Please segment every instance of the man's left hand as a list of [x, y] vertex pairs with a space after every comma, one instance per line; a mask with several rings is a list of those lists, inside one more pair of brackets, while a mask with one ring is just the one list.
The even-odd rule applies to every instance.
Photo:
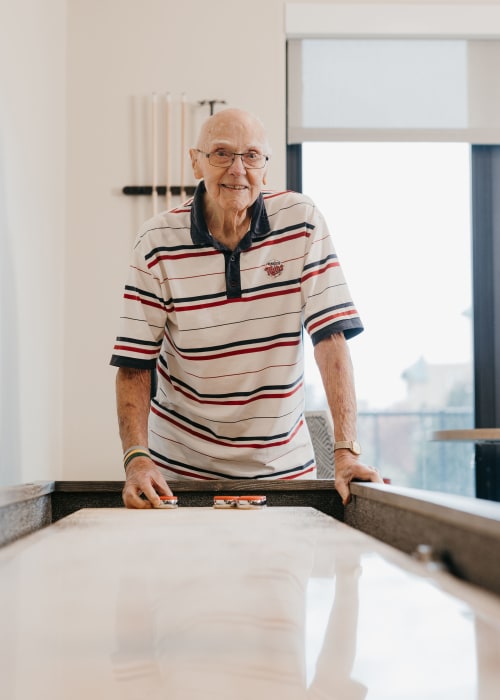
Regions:
[[351, 481], [356, 480], [383, 483], [383, 479], [375, 468], [360, 463], [357, 456], [351, 453], [347, 450], [337, 450], [335, 454], [335, 487], [341, 498], [344, 506], [348, 504], [351, 500], [350, 485]]

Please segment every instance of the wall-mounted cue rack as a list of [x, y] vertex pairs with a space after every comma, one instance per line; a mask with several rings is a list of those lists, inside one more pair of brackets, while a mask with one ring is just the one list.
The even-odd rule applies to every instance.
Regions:
[[[171, 209], [171, 198], [180, 196], [182, 200], [195, 194], [196, 185], [186, 185], [187, 131], [190, 124], [188, 113], [192, 115], [193, 109], [193, 104], [187, 102], [186, 93], [182, 93], [177, 100], [173, 100], [170, 91], [160, 95], [156, 92], [151, 94], [149, 116], [151, 121], [148, 131], [151, 136], [149, 140], [151, 175], [151, 185], [129, 185], [122, 188], [122, 194], [127, 195], [152, 197], [153, 216], [157, 214], [159, 209], [158, 196], [166, 196], [166, 208]], [[197, 107], [208, 106], [212, 117], [217, 104], [225, 104], [225, 100], [215, 99], [198, 100]], [[164, 165], [164, 175], [161, 175], [159, 166], [160, 154]], [[174, 126], [180, 134], [175, 139], [171, 138]], [[173, 154], [173, 144], [178, 142], [179, 146], [176, 150], [177, 154]], [[179, 170], [179, 174], [172, 177], [172, 167]], [[178, 186], [171, 185], [172, 180], [181, 182]], [[166, 181], [165, 185], [157, 184], [161, 180]]]
[[[126, 186], [122, 188], [122, 194], [127, 195], [137, 196], [140, 195], [147, 195], [151, 196], [153, 193], [153, 187], [149, 185], [143, 186]], [[181, 190], [181, 186], [170, 186], [169, 191], [172, 196], [180, 196], [182, 190], [186, 196], [192, 196], [196, 190], [195, 186], [186, 186]], [[160, 185], [155, 188], [157, 195], [164, 196], [167, 192], [167, 186]]]

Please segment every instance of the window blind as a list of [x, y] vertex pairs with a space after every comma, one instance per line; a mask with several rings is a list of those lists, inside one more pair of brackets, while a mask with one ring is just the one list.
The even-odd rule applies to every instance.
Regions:
[[288, 97], [288, 144], [308, 141], [351, 140], [389, 141], [394, 140], [461, 141], [472, 143], [500, 143], [500, 41], [492, 40], [397, 38], [320, 38], [288, 39], [287, 81]]

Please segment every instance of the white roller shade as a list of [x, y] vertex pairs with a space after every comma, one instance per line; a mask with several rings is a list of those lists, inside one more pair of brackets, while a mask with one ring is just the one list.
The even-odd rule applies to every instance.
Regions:
[[465, 141], [471, 143], [500, 143], [500, 41], [396, 39], [321, 39], [292, 40], [288, 41], [288, 142], [339, 140], [418, 140]]

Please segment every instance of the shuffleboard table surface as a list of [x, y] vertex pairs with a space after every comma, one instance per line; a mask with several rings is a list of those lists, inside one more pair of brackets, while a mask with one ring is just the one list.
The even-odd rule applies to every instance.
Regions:
[[331, 697], [340, 700], [489, 700], [498, 697], [500, 685], [500, 599], [438, 570], [432, 570], [403, 553], [310, 507], [269, 507], [259, 510], [218, 510], [208, 507], [189, 507], [170, 510], [83, 509], [0, 550], [0, 658], [3, 697], [13, 700], [163, 699], [300, 700]]

